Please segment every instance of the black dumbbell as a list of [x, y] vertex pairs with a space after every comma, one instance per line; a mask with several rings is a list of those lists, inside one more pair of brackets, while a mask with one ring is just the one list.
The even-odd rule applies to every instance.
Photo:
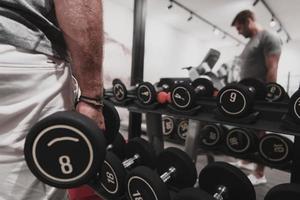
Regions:
[[215, 90], [213, 84], [209, 79], [205, 78], [199, 78], [190, 83], [180, 83], [175, 85], [171, 92], [171, 104], [176, 108], [182, 110], [187, 110], [193, 107], [198, 99], [201, 97], [211, 97], [213, 94]]
[[126, 88], [125, 84], [119, 79], [114, 79], [113, 82], [113, 86], [112, 90], [114, 98], [118, 101], [121, 102], [127, 99], [131, 99], [132, 100], [136, 99], [136, 92], [137, 86], [131, 86], [130, 88]]
[[300, 123], [300, 90], [297, 91], [292, 95], [290, 100], [289, 103], [288, 115], [293, 119], [296, 124], [299, 123]]
[[230, 84], [226, 86], [220, 90], [217, 96], [217, 107], [220, 112], [224, 115], [237, 118], [242, 117], [249, 115], [252, 111], [255, 100], [260, 100], [264, 101], [266, 97], [267, 90], [264, 83], [256, 79], [248, 78], [241, 81], [237, 84]]
[[173, 117], [169, 116], [162, 116], [162, 132], [164, 137], [168, 138], [172, 138], [174, 137], [174, 133], [176, 129], [175, 119]]
[[55, 113], [41, 120], [31, 128], [26, 138], [24, 149], [25, 160], [30, 170], [38, 179], [47, 184], [59, 188], [73, 188], [88, 183], [96, 174], [98, 169], [103, 163], [105, 156], [106, 141], [112, 141], [119, 129], [111, 126], [115, 124], [119, 118], [118, 114], [113, 106], [105, 101], [103, 112], [105, 118], [106, 132], [101, 131], [95, 122], [86, 116], [76, 112], [70, 111], [63, 111]]
[[292, 183], [283, 183], [285, 184], [280, 184], [275, 186], [268, 191], [264, 199], [265, 200], [280, 200], [284, 199], [293, 200], [299, 200], [300, 198], [300, 184]]
[[232, 153], [238, 155], [244, 155], [252, 153], [257, 152], [259, 140], [255, 132], [249, 129], [239, 128], [233, 128], [228, 131], [225, 138], [225, 144], [228, 150]]
[[198, 179], [199, 184], [199, 188], [188, 188], [184, 189], [178, 193], [174, 200], [256, 200], [256, 195], [255, 190], [249, 179], [247, 177], [241, 170], [227, 163], [221, 162], [215, 162], [207, 165], [200, 173]]
[[188, 127], [189, 123], [188, 119], [177, 119], [176, 121], [175, 119], [176, 129], [176, 138], [181, 142], [185, 142], [188, 132]]
[[199, 141], [200, 146], [204, 149], [214, 149], [219, 147], [225, 143], [225, 137], [228, 131], [228, 130], [226, 127], [219, 124], [207, 124], [200, 130], [200, 134]]
[[27, 164], [32, 173], [41, 181], [49, 185], [59, 188], [73, 188], [87, 183], [96, 175], [98, 168], [104, 163], [106, 142], [103, 132], [98, 127], [94, 121], [83, 115], [75, 112], [66, 111], [64, 112], [58, 112], [45, 118], [32, 127], [26, 138], [24, 152]]
[[148, 200], [152, 199], [163, 200], [170, 200], [170, 196], [169, 192], [168, 187], [175, 189], [181, 189], [187, 187], [192, 187], [195, 183], [197, 178], [197, 174], [195, 166], [190, 157], [186, 153], [179, 149], [173, 147], [169, 147], [160, 153], [157, 160], [158, 165], [157, 168], [157, 173], [146, 167], [140, 166], [131, 171], [127, 177], [126, 193], [128, 199], [143, 199]]
[[174, 81], [170, 79], [162, 79], [161, 81], [154, 85], [153, 85], [149, 82], [144, 82], [140, 83], [137, 89], [137, 98], [140, 103], [144, 105], [150, 105], [156, 102], [160, 103], [162, 104], [170, 101], [170, 93], [169, 95], [170, 88], [172, 88], [174, 84]]
[[293, 155], [293, 142], [289, 139], [283, 136], [276, 134], [267, 134], [260, 138], [258, 151], [261, 157], [266, 163], [279, 165], [284, 164], [288, 162], [292, 159]]
[[121, 134], [122, 133], [118, 133], [115, 138], [113, 142], [107, 146], [106, 150], [109, 151], [113, 152], [118, 158], [123, 159], [125, 158], [125, 150], [126, 152], [125, 148], [126, 142], [124, 138]]
[[128, 170], [141, 165], [144, 165], [154, 169], [156, 164], [156, 157], [155, 152], [151, 144], [145, 140], [141, 138], [135, 138], [130, 140], [126, 145], [126, 152], [125, 159], [120, 160], [116, 155], [110, 152], [107, 152], [102, 168], [99, 172], [99, 179], [98, 184], [101, 189], [101, 193], [106, 197], [110, 199], [117, 199], [124, 195], [125, 187], [124, 189], [125, 179]]
[[271, 82], [266, 85], [267, 92], [266, 96], [266, 100], [270, 102], [281, 102], [288, 101], [289, 99], [289, 97], [284, 88], [279, 84], [274, 82]]

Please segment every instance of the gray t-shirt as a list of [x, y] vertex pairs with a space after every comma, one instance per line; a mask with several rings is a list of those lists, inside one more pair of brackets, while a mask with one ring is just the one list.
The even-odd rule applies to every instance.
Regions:
[[58, 27], [56, 19], [53, 0], [0, 0], [0, 43], [5, 44], [9, 44], [25, 50], [42, 53], [47, 55], [56, 57], [62, 59], [67, 59], [66, 46], [62, 33]]
[[267, 70], [265, 62], [265, 56], [273, 54], [281, 54], [281, 48], [282, 42], [279, 37], [265, 30], [258, 33], [252, 38], [249, 41], [246, 45], [240, 57], [241, 65], [240, 79], [249, 78], [256, 78], [262, 81], [266, 81]]

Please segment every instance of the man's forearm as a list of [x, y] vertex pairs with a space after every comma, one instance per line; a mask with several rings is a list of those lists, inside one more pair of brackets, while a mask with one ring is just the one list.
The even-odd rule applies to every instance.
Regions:
[[55, 0], [55, 4], [56, 14], [60, 28], [63, 32], [69, 51], [71, 55], [73, 72], [79, 84], [83, 96], [95, 97], [102, 96], [103, 80], [102, 70], [103, 54], [103, 21], [102, 0]]
[[265, 58], [266, 60], [265, 59], [267, 69], [266, 80], [266, 82], [276, 82], [277, 80], [277, 76], [278, 66], [280, 55], [274, 54], [275, 55], [270, 55]]

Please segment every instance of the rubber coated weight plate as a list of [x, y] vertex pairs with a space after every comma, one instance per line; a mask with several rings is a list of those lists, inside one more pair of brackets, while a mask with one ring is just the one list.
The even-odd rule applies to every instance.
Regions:
[[234, 128], [230, 130], [229, 130], [226, 136], [226, 147], [232, 152], [238, 154], [254, 153], [257, 149], [258, 143], [258, 139], [256, 135], [256, 134], [249, 130], [245, 129], [238, 128]]
[[140, 83], [137, 89], [137, 98], [139, 101], [140, 102], [145, 105], [149, 105], [153, 104], [156, 100], [156, 91], [154, 87], [151, 83], [147, 82]]
[[184, 83], [179, 83], [181, 84], [177, 84], [172, 90], [171, 95], [171, 103], [177, 108], [183, 110], [191, 108], [193, 104], [196, 99], [196, 95], [195, 94], [194, 89], [191, 85]]
[[152, 170], [148, 168], [143, 166], [138, 166], [140, 167], [137, 167], [131, 171], [129, 173], [126, 180], [127, 183], [126, 192], [127, 199], [131, 200], [135, 200], [139, 199], [144, 200], [171, 200], [167, 186], [162, 180], [157, 173]]
[[111, 145], [107, 147], [107, 150], [113, 152], [118, 158], [123, 159], [125, 156], [125, 148], [126, 142], [123, 136], [119, 133], [118, 133], [115, 138], [112, 144], [109, 144]]
[[224, 139], [224, 130], [221, 126], [214, 124], [208, 124], [210, 125], [206, 125], [202, 128], [200, 138], [200, 145], [203, 146], [205, 147], [203, 148], [214, 148], [223, 143]]
[[298, 124], [300, 121], [300, 90], [299, 90], [293, 94], [289, 102], [289, 115], [293, 117], [293, 118]]
[[186, 188], [182, 190], [174, 197], [174, 199], [172, 200], [216, 200], [215, 198], [206, 192], [200, 189], [196, 188]]
[[162, 119], [162, 125], [163, 131], [162, 131], [164, 136], [171, 136], [174, 130], [175, 125], [174, 122], [174, 118], [173, 118], [169, 116], [163, 116]]
[[147, 141], [141, 138], [134, 138], [129, 140], [125, 147], [126, 149], [126, 154], [125, 159], [135, 157], [133, 156], [137, 154], [139, 155], [139, 159], [135, 162], [134, 166], [140, 165], [144, 165], [153, 169], [156, 167], [156, 155], [154, 150], [151, 144]]
[[281, 200], [285, 199], [290, 200], [299, 200], [300, 198], [300, 186], [299, 184], [291, 183], [285, 183], [287, 184], [283, 184], [277, 185], [270, 190], [266, 195], [264, 199], [265, 200]]
[[24, 151], [26, 163], [34, 175], [40, 180], [45, 183], [58, 188], [70, 188], [79, 186], [88, 182], [96, 175], [97, 171], [104, 161], [106, 144], [104, 135], [95, 122], [83, 115], [75, 112], [67, 111], [63, 112], [58, 112], [47, 117], [40, 121], [31, 128], [26, 138]]
[[239, 83], [248, 87], [249, 87], [250, 91], [254, 92], [255, 96], [255, 100], [265, 100], [267, 92], [267, 89], [265, 84], [261, 81], [257, 79], [251, 78], [246, 78], [242, 80]]
[[188, 132], [188, 120], [186, 119], [181, 119], [178, 121], [177, 130], [177, 136], [180, 138], [178, 139], [185, 140]]
[[270, 102], [277, 102], [281, 101], [286, 97], [286, 93], [283, 87], [280, 85], [274, 82], [270, 82], [272, 83], [268, 83], [266, 86], [267, 89], [266, 100]]
[[103, 165], [102, 166], [101, 171], [99, 171], [99, 185], [102, 191], [107, 198], [114, 198], [123, 194], [124, 194], [124, 186], [123, 184], [125, 183], [126, 171], [122, 164], [122, 163], [118, 157], [117, 159], [117, 156], [110, 152], [107, 152], [105, 160]]
[[163, 88], [163, 91], [170, 91], [170, 89], [174, 87], [174, 81], [172, 79], [168, 78], [161, 78], [157, 85], [157, 87]]
[[216, 162], [207, 165], [200, 173], [198, 179], [199, 187], [213, 196], [217, 191], [218, 186], [225, 186], [227, 190], [227, 195], [225, 199], [236, 200], [255, 200], [256, 196], [254, 188], [250, 181], [244, 173], [239, 169], [227, 163], [223, 162]]
[[116, 100], [121, 101], [125, 100], [125, 99], [127, 96], [127, 91], [126, 87], [120, 79], [114, 79], [113, 82], [113, 93]]
[[175, 175], [169, 180], [168, 184], [176, 188], [181, 189], [188, 187], [192, 187], [195, 183], [197, 176], [195, 165], [190, 157], [183, 151], [177, 148], [171, 147], [169, 147], [161, 152], [158, 157], [157, 160], [158, 165], [157, 168], [157, 172], [158, 174], [162, 174], [168, 171], [170, 167], [175, 167], [176, 171]]
[[196, 92], [197, 97], [201, 97], [206, 96], [204, 97], [209, 97], [213, 95], [214, 89], [213, 83], [209, 80], [204, 78], [199, 78], [195, 80], [192, 83], [192, 85], [197, 92]]
[[105, 126], [106, 128], [104, 134], [105, 132], [105, 137], [107, 141], [108, 144], [112, 143], [119, 132], [120, 126], [120, 118], [118, 112], [113, 104], [106, 100], [104, 100], [103, 114], [105, 121]]
[[275, 134], [268, 134], [263, 136], [260, 140], [259, 145], [259, 152], [262, 158], [267, 162], [275, 164], [279, 164], [284, 163], [291, 160], [292, 156], [293, 142], [287, 138], [283, 136]]
[[253, 95], [245, 86], [241, 85], [233, 84], [229, 84], [231, 85], [226, 86], [220, 90], [217, 96], [217, 107], [219, 111], [223, 114], [227, 116], [234, 117], [243, 117], [249, 114], [250, 113], [254, 102]]

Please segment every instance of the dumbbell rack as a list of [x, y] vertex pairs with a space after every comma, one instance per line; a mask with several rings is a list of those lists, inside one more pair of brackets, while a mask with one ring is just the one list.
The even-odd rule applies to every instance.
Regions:
[[[295, 136], [293, 154], [293, 160], [290, 165], [282, 166], [271, 166], [271, 167], [291, 172], [291, 182], [296, 183], [300, 183], [300, 124], [299, 126], [293, 123], [288, 123], [283, 120], [285, 117], [289, 106], [285, 103], [256, 102], [254, 108], [255, 112], [250, 114], [249, 117], [242, 119], [234, 119], [223, 117], [216, 109], [216, 98], [211, 98], [203, 99], [198, 102], [200, 106], [199, 106], [193, 110], [185, 111], [179, 111], [169, 106], [155, 105], [148, 107], [142, 106], [136, 102], [133, 101], [129, 103], [123, 104], [112, 99], [111, 100], [115, 105], [127, 108], [130, 112], [142, 113], [146, 113], [147, 132], [150, 141], [154, 146], [157, 153], [163, 150], [163, 140], [161, 118], [161, 114], [170, 115], [176, 117], [189, 118], [189, 130], [185, 145], [185, 150], [191, 157], [195, 157], [197, 148], [196, 139], [202, 123], [218, 123], [246, 128], [269, 131], [277, 133], [282, 133]], [[254, 156], [249, 160], [257, 161], [256, 157]]]

